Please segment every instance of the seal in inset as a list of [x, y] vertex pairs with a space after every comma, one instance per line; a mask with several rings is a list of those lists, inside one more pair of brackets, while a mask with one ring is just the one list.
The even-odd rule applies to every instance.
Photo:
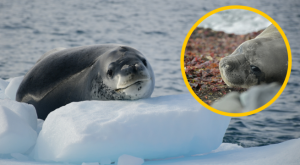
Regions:
[[154, 88], [154, 74], [150, 65], [142, 53], [135, 49], [127, 46], [109, 44], [105, 45], [101, 45], [85, 46], [66, 49], [62, 48], [58, 48], [50, 51], [45, 54], [39, 59], [35, 65], [25, 76], [17, 92], [16, 101], [25, 102], [34, 105], [39, 119], [45, 119], [50, 112], [71, 102], [87, 100], [131, 100], [150, 97]]
[[288, 58], [287, 51], [284, 40], [279, 32], [273, 24], [272, 24], [263, 31], [263, 32], [254, 39], [247, 41], [243, 43], [230, 55], [222, 59], [219, 64], [219, 67], [222, 78], [227, 85], [233, 87], [238, 87], [249, 88], [250, 86], [257, 85], [261, 83], [265, 83], [278, 82], [282, 84], [284, 81], [287, 73], [288, 63]]

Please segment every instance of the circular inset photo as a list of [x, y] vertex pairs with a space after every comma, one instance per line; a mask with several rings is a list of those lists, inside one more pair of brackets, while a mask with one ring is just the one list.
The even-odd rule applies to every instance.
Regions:
[[284, 33], [278, 24], [274, 20], [264, 13], [256, 9], [244, 6], [227, 6], [211, 11], [196, 22], [187, 35], [182, 48], [181, 59], [181, 67], [184, 81], [192, 95], [205, 107], [217, 113], [228, 116], [235, 117], [245, 116], [256, 113], [264, 109], [273, 103], [279, 96], [286, 86], [291, 70], [291, 53], [288, 41]]

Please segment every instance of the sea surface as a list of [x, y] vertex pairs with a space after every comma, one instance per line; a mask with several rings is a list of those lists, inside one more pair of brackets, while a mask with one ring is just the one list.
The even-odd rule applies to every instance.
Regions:
[[[183, 81], [180, 68], [180, 56], [182, 45], [186, 35], [195, 22], [211, 10], [228, 5], [243, 5], [253, 7], [264, 12], [274, 19], [281, 27], [287, 36], [292, 50], [293, 62], [292, 70], [288, 85], [277, 101], [267, 109], [257, 114], [239, 118], [232, 118], [231, 122], [224, 138], [224, 142], [231, 143], [236, 143], [245, 147], [260, 146], [281, 142], [300, 137], [300, 44], [300, 1], [284, 0], [276, 0], [272, 1], [266, 0], [251, 2], [247, 0], [243, 1], [237, 0], [221, 0], [215, 1], [183, 0], [109, 0], [105, 1], [93, 0], [82, 1], [78, 0], [0, 0], [0, 78], [5, 79], [24, 75], [32, 67], [42, 54], [57, 47], [71, 47], [97, 44], [116, 43], [131, 46], [143, 52], [151, 64], [156, 76], [156, 83], [154, 92], [152, 96], [171, 95], [176, 94], [189, 93]], [[247, 14], [243, 15], [238, 14], [240, 20], [247, 19]]]

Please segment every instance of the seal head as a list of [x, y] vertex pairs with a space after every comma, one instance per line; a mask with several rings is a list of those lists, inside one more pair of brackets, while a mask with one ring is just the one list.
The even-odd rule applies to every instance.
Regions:
[[[103, 55], [95, 65], [96, 68], [101, 67], [102, 69], [98, 71], [98, 76], [92, 81], [91, 98], [97, 100], [119, 100], [128, 99], [133, 100], [137, 99], [150, 97], [153, 91], [154, 87], [154, 74], [152, 70], [151, 66], [144, 56], [141, 53], [134, 49], [129, 47], [122, 46], [114, 50], [110, 51]], [[103, 57], [106, 60], [102, 60]]]
[[267, 83], [276, 82], [283, 83], [285, 79], [287, 71], [288, 59], [286, 47], [284, 41], [281, 36], [277, 29], [272, 25], [271, 25], [266, 29], [258, 36], [254, 39], [247, 41], [243, 43], [230, 55], [222, 59], [219, 64], [220, 73], [222, 78], [227, 85], [231, 87], [236, 87], [249, 88], [250, 86], [257, 85], [263, 83]]

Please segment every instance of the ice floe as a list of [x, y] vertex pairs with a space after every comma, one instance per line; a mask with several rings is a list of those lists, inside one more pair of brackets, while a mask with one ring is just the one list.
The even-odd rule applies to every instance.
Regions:
[[34, 151], [34, 158], [37, 160], [63, 162], [99, 162], [103, 159], [109, 159], [115, 162], [121, 155], [126, 154], [145, 159], [164, 158], [185, 155], [190, 155], [209, 152], [217, 148], [222, 142], [223, 137], [230, 121], [230, 117], [222, 116], [208, 110], [202, 106], [189, 94], [164, 96], [134, 101], [93, 101], [73, 102], [50, 113], [44, 123], [43, 128], [40, 133]]

